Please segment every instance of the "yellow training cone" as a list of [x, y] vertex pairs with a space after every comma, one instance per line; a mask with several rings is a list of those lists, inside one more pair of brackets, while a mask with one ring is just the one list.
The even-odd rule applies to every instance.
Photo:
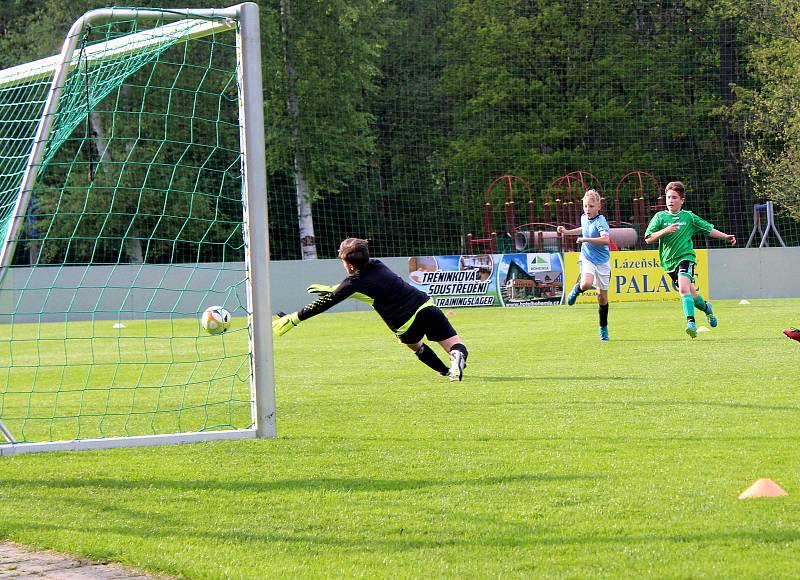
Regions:
[[764, 497], [788, 496], [789, 494], [776, 483], [769, 479], [758, 479], [757, 481], [738, 496], [738, 499], [744, 499]]

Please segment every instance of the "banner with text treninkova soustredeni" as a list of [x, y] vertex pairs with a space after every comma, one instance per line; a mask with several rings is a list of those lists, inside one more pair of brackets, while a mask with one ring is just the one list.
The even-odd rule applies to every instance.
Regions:
[[563, 291], [563, 263], [559, 253], [519, 253], [515, 254], [493, 254], [450, 256], [418, 256], [409, 258], [409, 282], [433, 298], [437, 306], [444, 308], [484, 306], [523, 306], [556, 305], [561, 302]]

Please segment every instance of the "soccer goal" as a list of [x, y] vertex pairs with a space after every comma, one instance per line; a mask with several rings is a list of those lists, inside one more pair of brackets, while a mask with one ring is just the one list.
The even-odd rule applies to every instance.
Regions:
[[[71, 26], [59, 55], [0, 71], [0, 435], [0, 455], [276, 436], [269, 289], [266, 183], [258, 5], [249, 2], [224, 9], [101, 9], [88, 12]], [[200, 314], [211, 305], [221, 306], [233, 315], [231, 328], [222, 335], [210, 335], [200, 326]]]

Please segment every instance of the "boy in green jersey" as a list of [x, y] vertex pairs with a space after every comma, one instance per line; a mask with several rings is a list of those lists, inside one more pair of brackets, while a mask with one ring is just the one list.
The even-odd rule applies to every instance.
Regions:
[[737, 244], [735, 236], [719, 231], [710, 223], [691, 212], [682, 209], [685, 199], [685, 188], [683, 183], [675, 181], [668, 184], [665, 191], [667, 210], [658, 212], [651, 220], [645, 233], [645, 242], [652, 243], [658, 241], [659, 255], [662, 267], [670, 276], [677, 287], [681, 296], [683, 310], [687, 320], [686, 333], [692, 338], [696, 338], [697, 330], [694, 315], [695, 307], [706, 313], [710, 327], [717, 327], [717, 322], [711, 304], [705, 301], [697, 292], [694, 283], [696, 260], [692, 239], [693, 233], [702, 232], [713, 238], [723, 239], [733, 245]]

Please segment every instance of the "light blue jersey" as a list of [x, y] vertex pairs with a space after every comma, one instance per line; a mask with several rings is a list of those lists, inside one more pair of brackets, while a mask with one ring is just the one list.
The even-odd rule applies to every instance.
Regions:
[[[582, 237], [587, 238], [597, 238], [606, 235], [610, 235], [610, 229], [607, 221], [603, 215], [599, 214], [594, 218], [589, 220], [585, 213], [581, 217]], [[608, 263], [610, 260], [610, 253], [609, 246], [605, 244], [601, 245], [589, 243], [583, 243], [581, 246], [581, 259], [585, 259], [597, 265]]]

